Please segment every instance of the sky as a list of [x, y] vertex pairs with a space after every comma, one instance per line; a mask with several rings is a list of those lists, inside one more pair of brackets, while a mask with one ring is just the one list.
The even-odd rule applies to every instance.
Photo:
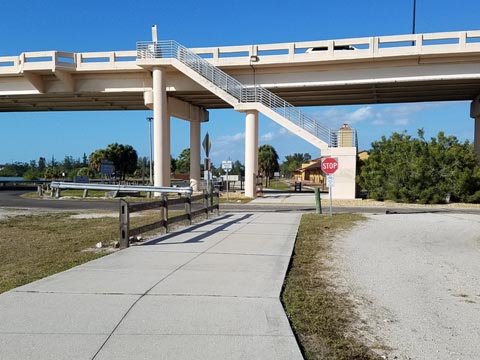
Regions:
[[[158, 24], [158, 39], [173, 39], [188, 47], [199, 47], [287, 42], [403, 34], [411, 33], [413, 0], [314, 0], [289, 2], [265, 0], [224, 1], [98, 0], [84, 0], [80, 2], [49, 0], [28, 0], [22, 1], [0, 0], [0, 56], [18, 55], [25, 51], [56, 50], [74, 52], [133, 50], [137, 41], [151, 40], [151, 25]], [[95, 112], [74, 112], [0, 113], [0, 164], [7, 162], [37, 160], [41, 156], [61, 160], [66, 156], [81, 157], [114, 142], [133, 145], [140, 156], [148, 156], [149, 150], [147, 117], [152, 115], [150, 111], [111, 111]], [[358, 130], [359, 150], [369, 149], [372, 142], [395, 131], [405, 131], [414, 135], [420, 127], [425, 130], [427, 137], [434, 136], [440, 131], [465, 139], [473, 140], [474, 121], [469, 117], [469, 101], [428, 103], [318, 107], [302, 108], [305, 112], [315, 115], [324, 124], [332, 128], [339, 128], [343, 122]], [[477, 9], [479, 0], [417, 0], [416, 33], [441, 32], [479, 29]], [[207, 131], [212, 141], [211, 158], [215, 165], [227, 159], [244, 161], [245, 116], [231, 109], [210, 111], [210, 121], [202, 125], [202, 139]], [[267, 118], [260, 116], [259, 127], [260, 144], [271, 144], [277, 151], [282, 162], [287, 154], [309, 152], [314, 157], [319, 156], [319, 150]], [[172, 118], [172, 156], [177, 157], [183, 149], [189, 146], [189, 122]]]

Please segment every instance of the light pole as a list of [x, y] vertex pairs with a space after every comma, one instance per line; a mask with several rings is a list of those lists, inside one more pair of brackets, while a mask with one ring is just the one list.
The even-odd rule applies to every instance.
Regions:
[[146, 118], [149, 124], [149, 173], [150, 185], [153, 185], [153, 176], [152, 157], [152, 123], [153, 117], [148, 117]]
[[416, 30], [416, 0], [413, 0], [413, 19], [412, 30], [412, 34], [415, 34]]

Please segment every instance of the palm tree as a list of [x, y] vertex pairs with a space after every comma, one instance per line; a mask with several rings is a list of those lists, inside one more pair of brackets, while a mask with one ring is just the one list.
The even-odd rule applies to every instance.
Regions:
[[278, 155], [275, 149], [270, 145], [266, 145], [259, 146], [258, 155], [258, 163], [259, 171], [265, 178], [265, 186], [268, 187], [270, 182], [270, 178], [273, 177], [274, 173], [279, 170]]
[[105, 149], [98, 149], [91, 153], [89, 157], [89, 161], [90, 167], [94, 170], [98, 172], [100, 171], [101, 163], [102, 161], [107, 159], [107, 155]]

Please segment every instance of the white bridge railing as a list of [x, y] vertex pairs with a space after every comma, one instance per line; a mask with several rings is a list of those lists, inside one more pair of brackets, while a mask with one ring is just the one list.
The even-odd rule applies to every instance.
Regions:
[[[251, 57], [255, 56], [259, 57], [260, 63], [279, 62], [328, 60], [371, 57], [379, 58], [392, 56], [413, 55], [432, 55], [476, 52], [480, 52], [480, 30], [383, 36], [344, 39], [249, 45], [195, 48], [189, 50], [217, 65], [238, 65], [239, 61], [248, 65]], [[136, 51], [116, 51], [75, 53], [58, 51], [42, 51], [40, 52], [26, 52], [16, 56], [0, 56], [0, 75], [19, 73], [23, 70], [52, 69], [55, 65], [73, 70], [124, 69], [139, 69], [136, 65]], [[325, 51], [307, 54], [305, 50], [321, 46]], [[357, 51], [347, 51], [337, 50], [342, 46], [353, 46]]]
[[154, 59], [171, 58], [176, 59], [199, 74], [219, 88], [223, 90], [235, 98], [241, 103], [260, 103], [269, 108], [298, 126], [312, 134], [332, 147], [334, 142], [332, 138], [332, 131], [327, 127], [284, 100], [270, 91], [258, 85], [252, 87], [246, 86], [234, 78], [210, 63], [201, 57], [175, 41], [169, 40], [170, 41], [146, 42], [141, 42], [137, 43], [137, 59]]

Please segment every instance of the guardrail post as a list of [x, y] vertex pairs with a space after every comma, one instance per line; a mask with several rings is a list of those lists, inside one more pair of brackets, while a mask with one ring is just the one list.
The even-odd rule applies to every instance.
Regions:
[[129, 213], [128, 204], [125, 200], [121, 199], [120, 202], [120, 230], [119, 228], [120, 236], [120, 248], [123, 249], [129, 247]]
[[187, 194], [185, 202], [185, 211], [188, 216], [189, 223], [190, 225], [192, 224], [192, 220], [191, 209], [192, 209], [191, 204], [191, 194]]

